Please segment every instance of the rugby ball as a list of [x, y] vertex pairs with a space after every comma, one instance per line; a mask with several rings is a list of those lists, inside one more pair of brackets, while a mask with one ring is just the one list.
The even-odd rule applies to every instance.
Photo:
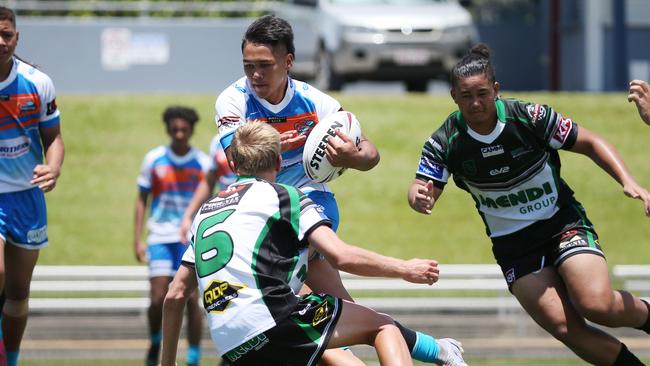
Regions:
[[345, 111], [339, 111], [330, 115], [319, 121], [309, 134], [305, 143], [303, 153], [303, 167], [308, 178], [315, 182], [322, 183], [331, 181], [343, 174], [346, 168], [332, 166], [326, 156], [326, 147], [329, 139], [334, 138], [343, 141], [337, 136], [335, 131], [340, 131], [346, 135], [358, 146], [361, 140], [361, 128], [358, 120], [351, 112]]

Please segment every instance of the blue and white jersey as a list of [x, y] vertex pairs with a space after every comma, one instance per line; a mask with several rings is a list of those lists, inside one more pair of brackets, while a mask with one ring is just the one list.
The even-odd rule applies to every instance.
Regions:
[[147, 223], [149, 244], [173, 243], [180, 242], [179, 227], [184, 213], [199, 183], [205, 176], [211, 165], [210, 158], [200, 150], [193, 148], [183, 156], [176, 155], [169, 146], [159, 146], [146, 154], [137, 181], [140, 192], [150, 192], [152, 198], [149, 218]]
[[[281, 133], [295, 129], [300, 134], [308, 135], [319, 120], [341, 109], [340, 103], [333, 98], [306, 83], [289, 78], [285, 96], [281, 102], [275, 105], [256, 96], [246, 77], [243, 77], [230, 86], [219, 95], [215, 104], [216, 112], [216, 120], [219, 131], [220, 141], [225, 150], [229, 147], [236, 129], [249, 121], [258, 120], [267, 122]], [[299, 143], [282, 153], [282, 168], [277, 178], [277, 182], [301, 188], [308, 187], [318, 190], [330, 192], [326, 184], [313, 182], [305, 174], [302, 162], [304, 143]]]
[[43, 149], [40, 132], [40, 128], [48, 128], [57, 126], [60, 122], [60, 113], [56, 105], [54, 85], [48, 76], [32, 66], [14, 58], [12, 68], [8, 77], [0, 83], [0, 193], [23, 191], [35, 187], [29, 182], [32, 178], [34, 166], [43, 163]]
[[224, 150], [220, 143], [218, 135], [217, 135], [210, 141], [209, 151], [209, 155], [211, 158], [211, 164], [210, 171], [215, 171], [216, 173], [218, 186], [214, 189], [217, 191], [225, 190], [227, 187], [235, 182], [237, 178], [235, 174], [231, 169], [226, 155]]

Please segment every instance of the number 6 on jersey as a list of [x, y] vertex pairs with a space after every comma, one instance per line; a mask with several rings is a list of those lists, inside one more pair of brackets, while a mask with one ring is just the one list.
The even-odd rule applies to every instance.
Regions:
[[227, 232], [217, 230], [217, 226], [228, 218], [235, 210], [226, 210], [205, 219], [198, 225], [194, 246], [196, 262], [196, 268], [197, 274], [201, 277], [206, 277], [222, 269], [232, 259], [233, 253], [233, 242], [231, 237]]

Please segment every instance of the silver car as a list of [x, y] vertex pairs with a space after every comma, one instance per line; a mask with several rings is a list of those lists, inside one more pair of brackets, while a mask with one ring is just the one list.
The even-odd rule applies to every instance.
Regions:
[[469, 48], [478, 41], [477, 32], [469, 12], [455, 0], [287, 0], [278, 7], [277, 14], [290, 22], [294, 28], [296, 48], [296, 60], [293, 71], [296, 77], [313, 80], [316, 87], [325, 90], [339, 90], [345, 82], [359, 80], [376, 80], [403, 81], [409, 91], [425, 91], [430, 79], [446, 79], [452, 67]]

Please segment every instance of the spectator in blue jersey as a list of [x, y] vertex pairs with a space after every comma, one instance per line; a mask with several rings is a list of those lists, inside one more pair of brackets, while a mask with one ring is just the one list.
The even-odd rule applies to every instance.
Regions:
[[4, 305], [2, 309], [2, 332], [6, 353], [7, 365], [14, 366], [18, 364], [19, 349], [27, 321], [31, 277], [41, 248], [48, 246], [48, 238], [45, 193], [54, 189], [59, 178], [64, 157], [64, 145], [60, 129], [60, 114], [55, 99], [55, 90], [51, 79], [45, 74], [14, 55], [19, 38], [14, 11], [5, 7], [0, 7], [0, 142], [0, 292], [4, 291]]
[[650, 125], [650, 85], [648, 82], [640, 80], [631, 80], [630, 85], [628, 99], [629, 102], [633, 102], [636, 104], [639, 114], [641, 118], [646, 124]]
[[430, 214], [451, 175], [458, 187], [470, 193], [483, 220], [492, 243], [492, 250], [512, 293], [532, 319], [586, 362], [599, 365], [644, 365], [618, 339], [591, 325], [587, 321], [611, 327], [632, 327], [650, 332], [649, 308], [647, 303], [627, 292], [612, 289], [607, 263], [595, 230], [570, 188], [561, 178], [558, 149], [562, 149], [587, 156], [616, 180], [622, 187], [625, 195], [642, 201], [645, 214], [650, 216], [650, 194], [636, 182], [613, 146], [597, 135], [546, 105], [499, 97], [499, 87], [486, 45], [476, 45], [451, 71], [451, 95], [459, 110], [452, 113], [424, 144], [415, 179], [408, 192], [409, 205], [419, 213]]
[[[171, 285], [164, 304], [162, 366], [174, 366], [183, 310], [188, 296], [198, 287], [207, 313], [209, 329], [218, 354], [236, 366], [317, 365], [325, 349], [356, 344], [375, 345], [381, 365], [412, 365], [408, 349], [398, 327], [390, 317], [354, 303], [323, 293], [298, 296], [303, 282], [309, 282], [308, 261], [311, 252], [318, 250], [338, 269], [359, 275], [401, 278], [410, 282], [430, 285], [438, 279], [437, 261], [425, 259], [403, 260], [385, 256], [344, 243], [330, 228], [331, 222], [308, 197], [295, 187], [274, 183], [281, 168], [280, 134], [265, 122], [250, 122], [236, 131], [231, 146], [231, 164], [239, 179], [226, 190], [220, 192], [201, 206], [190, 231], [190, 247], [183, 256], [183, 262]], [[444, 339], [439, 342], [438, 365], [464, 366], [461, 345], [454, 340]]]
[[[180, 264], [182, 256], [187, 247], [184, 239], [179, 236], [179, 227], [182, 216], [199, 182], [203, 179], [211, 164], [210, 159], [205, 153], [191, 146], [189, 142], [199, 117], [194, 109], [180, 106], [173, 106], [166, 109], [162, 115], [166, 130], [171, 140], [169, 145], [158, 146], [146, 154], [137, 181], [139, 192], [136, 201], [134, 231], [134, 250], [136, 258], [139, 262], [148, 262], [149, 269], [151, 302], [148, 311], [149, 328], [151, 344], [146, 358], [146, 366], [157, 366], [160, 352], [162, 309], [163, 301], [169, 285]], [[192, 366], [198, 365], [200, 358], [200, 344], [202, 321], [202, 315], [195, 294], [188, 303], [188, 340], [187, 365]], [[151, 198], [150, 213], [147, 225], [148, 230], [147, 245], [142, 242], [144, 221], [149, 198]]]
[[[292, 28], [286, 20], [270, 15], [257, 18], [247, 29], [241, 43], [244, 72], [245, 76], [234, 82], [219, 95], [215, 105], [217, 121], [221, 143], [227, 154], [235, 131], [252, 120], [265, 121], [281, 133], [282, 166], [277, 178], [278, 182], [300, 188], [325, 214], [332, 221], [332, 228], [335, 232], [339, 223], [339, 214], [336, 199], [327, 184], [313, 182], [306, 176], [302, 163], [303, 146], [309, 133], [319, 120], [343, 108], [337, 100], [308, 84], [290, 77], [295, 55]], [[329, 138], [326, 155], [333, 165], [366, 171], [377, 165], [380, 158], [376, 148], [364, 135], [357, 146], [347, 135], [337, 132], [342, 141]], [[310, 283], [314, 291], [328, 293], [349, 300], [350, 296], [343, 286], [338, 272], [321, 256], [315, 254], [310, 263]], [[426, 335], [401, 328], [414, 358], [421, 361], [430, 362], [435, 359], [436, 340]], [[325, 353], [322, 361], [324, 365], [355, 366], [363, 363], [349, 352], [332, 350]]]

